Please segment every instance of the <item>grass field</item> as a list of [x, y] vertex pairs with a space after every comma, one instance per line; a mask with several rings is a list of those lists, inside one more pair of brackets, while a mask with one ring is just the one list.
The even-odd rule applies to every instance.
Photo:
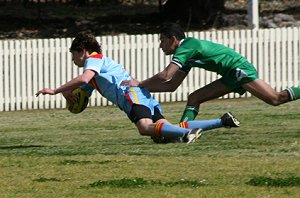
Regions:
[[[155, 144], [147, 137], [140, 136], [134, 126], [121, 111], [114, 107], [106, 107], [88, 108], [83, 113], [76, 115], [70, 113], [66, 110], [42, 110], [11, 112], [0, 112], [0, 197], [24, 197], [28, 198], [37, 197], [75, 197], [85, 198], [102, 197], [160, 197], [239, 198], [296, 198], [300, 196], [300, 102], [293, 102], [277, 107], [271, 107], [256, 99], [226, 99], [210, 101], [201, 106], [202, 113], [197, 119], [213, 119], [219, 117], [226, 111], [232, 111], [241, 122], [241, 127], [233, 129], [216, 129], [205, 133], [196, 143], [188, 145], [182, 143], [172, 144]], [[165, 111], [164, 115], [172, 122], [178, 122], [185, 103], [162, 104]]]

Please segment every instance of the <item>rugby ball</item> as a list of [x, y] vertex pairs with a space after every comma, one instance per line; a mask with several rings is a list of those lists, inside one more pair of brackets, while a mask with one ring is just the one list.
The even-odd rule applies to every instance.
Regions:
[[88, 105], [89, 101], [89, 94], [85, 91], [79, 88], [75, 88], [72, 92], [72, 93], [76, 98], [76, 102], [72, 104], [69, 104], [67, 101], [67, 107], [70, 112], [76, 114], [80, 113], [85, 110]]

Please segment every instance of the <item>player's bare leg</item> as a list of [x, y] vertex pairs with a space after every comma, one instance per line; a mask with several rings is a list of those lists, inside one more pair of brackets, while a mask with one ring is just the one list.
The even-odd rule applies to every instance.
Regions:
[[288, 92], [289, 91], [285, 90], [278, 92], [274, 90], [271, 86], [264, 81], [260, 79], [259, 79], [243, 85], [243, 88], [258, 98], [271, 105], [276, 106], [290, 101], [290, 97]]
[[[155, 132], [156, 123], [153, 123], [152, 119], [146, 118], [142, 118], [144, 119], [140, 119], [136, 124], [136, 126], [140, 134], [144, 136], [154, 136], [156, 135]], [[159, 122], [164, 123], [170, 123], [165, 119], [160, 119]]]
[[222, 80], [217, 80], [197, 90], [189, 95], [187, 104], [181, 119], [180, 122], [183, 122], [189, 120], [194, 120], [198, 113], [199, 108], [200, 104], [213, 99], [218, 98], [227, 94], [230, 92], [226, 86], [220, 81]]

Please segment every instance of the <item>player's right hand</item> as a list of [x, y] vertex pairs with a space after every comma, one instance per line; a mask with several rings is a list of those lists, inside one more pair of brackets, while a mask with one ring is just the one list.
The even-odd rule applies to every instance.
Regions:
[[71, 91], [64, 91], [66, 92], [62, 92], [62, 94], [69, 104], [74, 104], [75, 103], [79, 100], [78, 95], [73, 95]]
[[40, 90], [35, 94], [36, 96], [36, 97], [40, 95], [41, 94], [46, 95], [47, 94], [51, 95], [55, 95], [55, 90], [48, 88], [44, 88]]
[[139, 81], [135, 79], [130, 79], [132, 80], [125, 80], [121, 82], [121, 86], [139, 86], [140, 82]]

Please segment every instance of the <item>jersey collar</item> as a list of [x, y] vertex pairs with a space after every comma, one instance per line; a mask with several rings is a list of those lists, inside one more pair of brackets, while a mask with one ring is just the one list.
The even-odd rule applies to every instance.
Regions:
[[180, 40], [178, 47], [181, 46], [181, 45], [185, 39], [181, 39], [183, 40]]
[[97, 52], [93, 52], [88, 56], [93, 56], [99, 54]]

